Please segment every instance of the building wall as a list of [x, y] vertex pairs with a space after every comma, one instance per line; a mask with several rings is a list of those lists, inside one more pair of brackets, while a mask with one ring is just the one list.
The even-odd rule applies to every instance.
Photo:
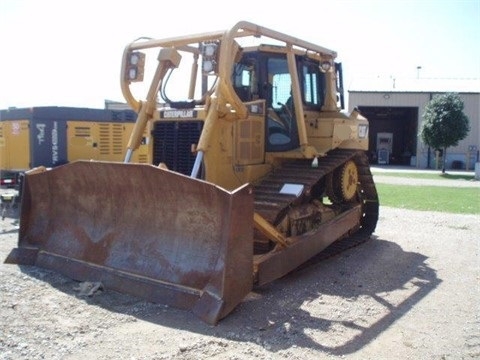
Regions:
[[[428, 147], [423, 142], [419, 134], [422, 127], [424, 110], [426, 105], [435, 95], [441, 93], [417, 92], [372, 92], [350, 91], [348, 102], [350, 111], [359, 106], [398, 107], [418, 107], [418, 125], [419, 133], [417, 137], [417, 151], [416, 158], [413, 159], [412, 165], [421, 168], [427, 168], [429, 156], [428, 155]], [[458, 146], [447, 149], [447, 168], [452, 168], [452, 165], [458, 165], [460, 161], [462, 168], [472, 170], [480, 149], [480, 93], [459, 93], [460, 98], [464, 103], [464, 112], [468, 117], [470, 121], [470, 131], [468, 135], [464, 140], [460, 141]], [[434, 166], [434, 160], [435, 156], [431, 150], [430, 155], [430, 166]], [[476, 151], [472, 151], [472, 147], [476, 147]]]

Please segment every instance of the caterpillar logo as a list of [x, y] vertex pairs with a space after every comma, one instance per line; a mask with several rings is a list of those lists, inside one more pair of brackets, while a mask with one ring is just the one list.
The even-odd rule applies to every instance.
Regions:
[[162, 112], [161, 113], [161, 117], [164, 118], [173, 118], [171, 119], [180, 118], [196, 118], [197, 116], [197, 111], [195, 110], [166, 110]]

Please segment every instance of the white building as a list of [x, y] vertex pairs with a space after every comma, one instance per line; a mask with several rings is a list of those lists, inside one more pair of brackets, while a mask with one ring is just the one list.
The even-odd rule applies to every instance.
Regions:
[[354, 81], [349, 89], [348, 110], [352, 111], [355, 107], [370, 121], [370, 151], [372, 163], [408, 165], [419, 168], [434, 168], [436, 164], [436, 152], [423, 143], [420, 134], [425, 106], [435, 95], [451, 92], [458, 94], [464, 103], [464, 112], [470, 120], [470, 131], [467, 137], [455, 147], [447, 148], [446, 161], [446, 169], [452, 168], [473, 170], [475, 162], [479, 161], [480, 139], [480, 79], [463, 79], [459, 80], [451, 79], [385, 79], [365, 79]]

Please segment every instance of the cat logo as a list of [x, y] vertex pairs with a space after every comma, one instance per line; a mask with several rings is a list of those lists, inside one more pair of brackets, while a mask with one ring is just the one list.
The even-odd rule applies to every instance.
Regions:
[[197, 111], [193, 110], [166, 110], [161, 113], [161, 117], [164, 118], [170, 118], [174, 119], [179, 118], [196, 118], [197, 116]]

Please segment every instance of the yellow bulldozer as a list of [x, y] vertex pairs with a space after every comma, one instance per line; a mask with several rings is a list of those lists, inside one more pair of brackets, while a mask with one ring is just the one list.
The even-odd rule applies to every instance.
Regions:
[[[284, 276], [326, 249], [351, 247], [368, 239], [377, 225], [379, 202], [366, 154], [368, 147], [368, 122], [357, 110], [347, 115], [343, 110], [342, 69], [334, 51], [243, 20], [227, 30], [161, 39], [140, 38], [125, 46], [121, 67], [121, 88], [126, 101], [138, 114], [123, 162], [78, 161], [48, 170], [42, 167], [30, 170], [24, 178], [18, 247], [12, 250], [5, 262], [32, 265], [57, 271], [78, 281], [101, 282], [104, 287], [135, 295], [147, 300], [189, 310], [209, 324], [215, 324], [237, 307], [252, 289]], [[130, 162], [133, 152], [142, 144], [148, 144], [149, 165]]]

